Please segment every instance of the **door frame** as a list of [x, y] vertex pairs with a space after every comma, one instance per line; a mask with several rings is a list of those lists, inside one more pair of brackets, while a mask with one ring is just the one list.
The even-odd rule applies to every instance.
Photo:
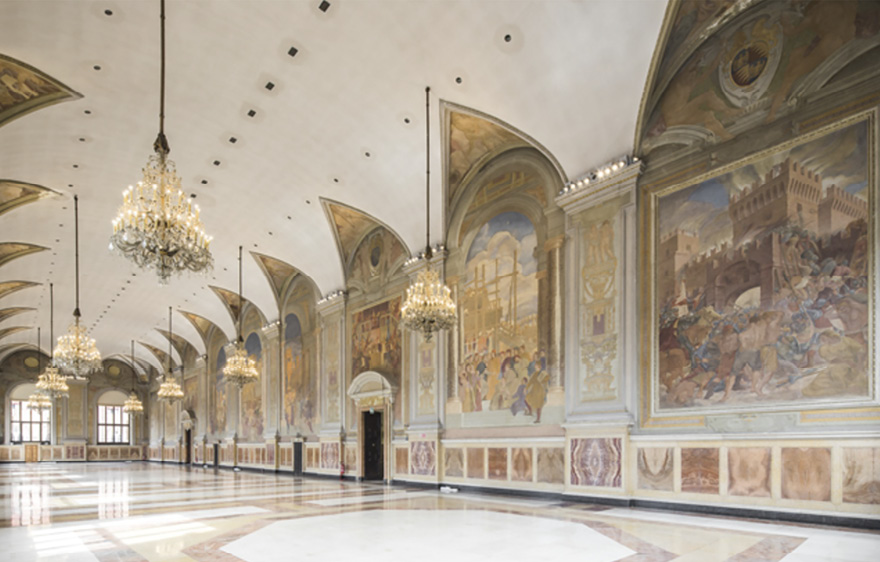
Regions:
[[383, 482], [390, 482], [393, 449], [392, 445], [393, 407], [394, 395], [397, 389], [382, 375], [374, 371], [366, 371], [356, 376], [348, 388], [347, 394], [356, 404], [357, 440], [357, 470], [356, 475], [359, 481], [364, 479], [364, 463], [363, 454], [364, 440], [363, 413], [371, 410], [382, 413], [383, 463]]

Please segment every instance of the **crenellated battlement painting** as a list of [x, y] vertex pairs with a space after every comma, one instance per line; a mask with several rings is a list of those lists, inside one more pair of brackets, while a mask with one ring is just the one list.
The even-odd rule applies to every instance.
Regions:
[[655, 358], [653, 376], [654, 411], [754, 408], [758, 405], [779, 408], [800, 408], [810, 404], [868, 399], [873, 396], [870, 320], [873, 279], [873, 244], [875, 183], [871, 167], [873, 120], [862, 118], [764, 155], [716, 175], [657, 193], [653, 198], [656, 236], [654, 247]]

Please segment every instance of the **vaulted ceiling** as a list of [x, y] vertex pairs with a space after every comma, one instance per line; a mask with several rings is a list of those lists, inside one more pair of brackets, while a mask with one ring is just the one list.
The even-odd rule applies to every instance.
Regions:
[[[320, 201], [334, 201], [357, 210], [394, 230], [413, 252], [423, 247], [425, 163], [424, 86], [431, 86], [432, 225], [439, 225], [447, 172], [461, 172], [444, 160], [450, 152], [449, 126], [439, 102], [488, 116], [544, 151], [568, 179], [632, 150], [641, 97], [666, 8], [662, 0], [517, 1], [451, 0], [420, 1], [332, 0], [323, 12], [320, 0], [169, 0], [167, 8], [167, 96], [166, 131], [183, 185], [200, 205], [216, 263], [212, 274], [183, 276], [164, 286], [107, 249], [122, 190], [139, 179], [158, 129], [159, 59], [159, 1], [5, 0], [0, 3], [0, 55], [25, 63], [70, 89], [69, 98], [0, 121], [0, 179], [15, 183], [25, 199], [0, 205], [0, 241], [20, 256], [0, 252], [0, 287], [9, 282], [37, 282], [0, 293], [0, 308], [32, 308], [6, 318], [0, 328], [43, 325], [42, 346], [48, 347], [48, 282], [55, 282], [56, 337], [64, 331], [74, 308], [73, 194], [79, 195], [83, 318], [104, 355], [128, 354], [131, 339], [166, 350], [167, 306], [192, 312], [234, 335], [227, 291], [237, 291], [237, 247], [244, 244], [244, 294], [270, 321], [278, 318], [275, 290], [257, 260], [266, 255], [311, 278], [322, 294], [344, 287], [344, 276], [335, 232]], [[173, 330], [204, 353], [204, 343], [195, 326], [178, 315]], [[0, 343], [34, 342], [34, 330], [12, 331]]]

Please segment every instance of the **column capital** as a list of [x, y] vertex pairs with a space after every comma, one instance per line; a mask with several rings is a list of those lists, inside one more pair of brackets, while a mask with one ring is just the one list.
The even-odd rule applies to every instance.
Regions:
[[565, 234], [560, 234], [545, 241], [544, 246], [544, 251], [549, 252], [554, 250], [559, 249], [563, 246], [565, 239]]

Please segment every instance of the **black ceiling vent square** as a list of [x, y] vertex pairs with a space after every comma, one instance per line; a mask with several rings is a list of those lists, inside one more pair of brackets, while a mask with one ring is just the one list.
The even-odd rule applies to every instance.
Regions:
[[297, 48], [292, 46], [288, 51], [288, 55], [292, 57], [293, 57], [298, 53], [298, 49]]
[[319, 6], [319, 10], [326, 13], [330, 6], [330, 3], [326, 0], [322, 0], [322, 1]]
[[265, 84], [265, 89], [269, 90], [270, 91], [274, 89], [275, 85], [273, 82], [270, 81]]

